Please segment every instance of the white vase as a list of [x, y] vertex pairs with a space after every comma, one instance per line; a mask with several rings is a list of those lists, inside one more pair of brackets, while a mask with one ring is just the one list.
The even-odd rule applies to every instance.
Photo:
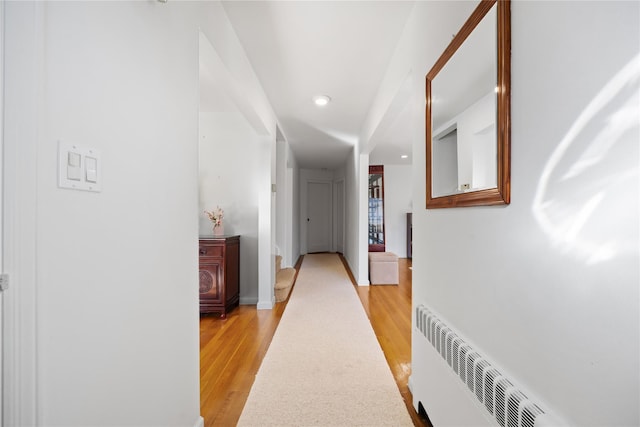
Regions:
[[213, 235], [216, 236], [220, 236], [224, 235], [224, 227], [221, 223], [220, 225], [214, 225], [213, 230]]

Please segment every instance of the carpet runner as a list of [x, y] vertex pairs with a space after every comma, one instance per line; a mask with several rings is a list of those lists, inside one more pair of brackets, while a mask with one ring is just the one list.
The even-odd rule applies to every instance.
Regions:
[[307, 254], [304, 259], [289, 301], [251, 390], [238, 424], [244, 426], [412, 426], [413, 424], [371, 325], [338, 254]]

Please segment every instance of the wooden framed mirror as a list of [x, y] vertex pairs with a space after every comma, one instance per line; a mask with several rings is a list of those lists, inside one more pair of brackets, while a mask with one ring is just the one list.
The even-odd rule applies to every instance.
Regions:
[[426, 209], [506, 204], [510, 202], [510, 0], [482, 0], [426, 76]]
[[385, 252], [385, 246], [384, 206], [384, 165], [369, 165], [368, 193], [368, 242], [369, 252]]

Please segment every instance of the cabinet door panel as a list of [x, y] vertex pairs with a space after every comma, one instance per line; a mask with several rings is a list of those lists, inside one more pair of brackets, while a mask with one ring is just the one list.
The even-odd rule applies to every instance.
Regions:
[[200, 259], [200, 298], [210, 300], [219, 301], [221, 302], [222, 297], [221, 286], [223, 278], [222, 277], [222, 268], [219, 260], [212, 260]]

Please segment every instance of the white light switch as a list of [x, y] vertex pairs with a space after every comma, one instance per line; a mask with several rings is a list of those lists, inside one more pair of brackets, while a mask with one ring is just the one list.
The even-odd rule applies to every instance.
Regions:
[[101, 191], [101, 156], [100, 152], [92, 148], [83, 147], [63, 141], [59, 141], [58, 160], [58, 186], [61, 188], [99, 192]]
[[80, 167], [81, 157], [82, 156], [78, 153], [74, 152], [68, 152], [68, 166], [76, 167]]
[[85, 172], [87, 182], [96, 183], [97, 181], [97, 159], [90, 156], [85, 156]]
[[67, 178], [71, 180], [80, 181], [81, 177], [81, 156], [78, 152], [67, 152]]

